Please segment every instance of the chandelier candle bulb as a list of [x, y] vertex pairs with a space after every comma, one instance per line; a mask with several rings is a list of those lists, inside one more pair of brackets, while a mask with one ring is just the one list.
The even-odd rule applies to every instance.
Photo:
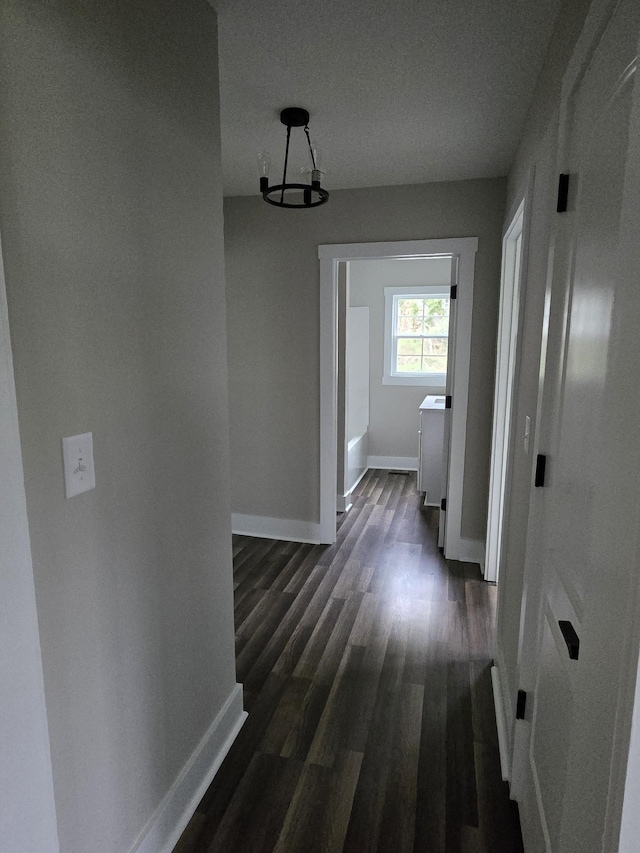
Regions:
[[260, 188], [261, 192], [265, 192], [268, 188], [269, 170], [270, 172], [271, 158], [269, 152], [263, 152], [258, 153], [258, 163], [260, 179]]

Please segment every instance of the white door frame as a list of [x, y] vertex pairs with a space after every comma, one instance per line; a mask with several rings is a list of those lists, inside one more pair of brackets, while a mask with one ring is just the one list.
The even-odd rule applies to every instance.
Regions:
[[438, 257], [458, 257], [458, 294], [456, 338], [456, 358], [453, 381], [455, 391], [452, 415], [449, 487], [447, 498], [447, 533], [446, 556], [451, 559], [470, 559], [460, 534], [467, 417], [471, 333], [475, 257], [478, 241], [476, 237], [390, 242], [322, 245], [318, 247], [320, 269], [320, 543], [332, 544], [336, 538], [337, 444], [337, 303], [339, 262], [378, 258], [397, 259]]
[[500, 301], [497, 343], [488, 510], [485, 567], [485, 581], [498, 582], [504, 553], [508, 523], [508, 502], [513, 464], [513, 449], [514, 433], [512, 419], [517, 387], [517, 372], [521, 316], [522, 290], [525, 277], [526, 261], [528, 214], [527, 195], [524, 195], [510, 219], [502, 241], [502, 263]]

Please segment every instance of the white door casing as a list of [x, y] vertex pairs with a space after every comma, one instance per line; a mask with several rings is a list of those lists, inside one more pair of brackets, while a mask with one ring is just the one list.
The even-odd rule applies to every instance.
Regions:
[[491, 453], [485, 567], [485, 581], [498, 582], [504, 552], [502, 531], [506, 528], [512, 447], [512, 414], [516, 371], [522, 283], [524, 262], [525, 220], [526, 196], [520, 202], [503, 237], [501, 285], [497, 345]]
[[336, 537], [337, 439], [337, 312], [338, 266], [340, 262], [376, 258], [407, 258], [448, 257], [457, 258], [458, 274], [458, 301], [456, 315], [456, 359], [455, 374], [452, 378], [455, 391], [451, 428], [451, 451], [449, 467], [449, 488], [447, 498], [447, 557], [454, 559], [470, 559], [464, 552], [465, 543], [460, 535], [462, 511], [462, 492], [465, 451], [475, 256], [477, 249], [477, 237], [376, 243], [320, 245], [318, 249], [320, 267], [320, 543], [332, 544]]
[[[451, 490], [449, 486], [451, 479], [450, 465], [451, 461], [451, 444], [453, 421], [453, 407], [445, 408], [442, 449], [442, 473], [441, 498], [447, 499], [447, 503], [441, 505], [438, 521], [438, 535], [437, 544], [448, 556], [455, 547], [455, 542], [450, 541], [455, 535], [452, 530], [447, 542], [448, 515], [448, 494]], [[456, 345], [449, 350], [446, 379], [445, 396], [453, 398], [456, 357]], [[449, 330], [449, 340], [457, 341], [458, 298], [450, 301]], [[459, 277], [459, 257], [454, 257], [451, 264], [450, 293], [458, 285]]]
[[[547, 456], [545, 484], [532, 497], [532, 517], [537, 521], [528, 546], [526, 573], [529, 585], [520, 657], [521, 678], [530, 695], [525, 722], [518, 723], [512, 767], [523, 769], [516, 785], [527, 852], [592, 853], [617, 850], [637, 661], [640, 614], [638, 605], [640, 482], [640, 384], [637, 379], [640, 260], [637, 250], [640, 210], [633, 198], [640, 169], [638, 146], [629, 148], [629, 126], [638, 127], [639, 104], [635, 73], [640, 9], [634, 0], [619, 3], [595, 2], [566, 76], [563, 95], [559, 170], [570, 175], [568, 212], [558, 214], [550, 282], [544, 385], [538, 416], [537, 451]], [[580, 645], [572, 644], [572, 630]]]

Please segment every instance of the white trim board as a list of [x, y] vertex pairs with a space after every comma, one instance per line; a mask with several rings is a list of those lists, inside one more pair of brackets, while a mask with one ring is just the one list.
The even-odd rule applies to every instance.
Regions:
[[[321, 540], [320, 535], [320, 525], [316, 523], [307, 521], [275, 518], [232, 513], [232, 532], [238, 535], [314, 544], [319, 544]], [[334, 490], [334, 515], [335, 513], [335, 496], [336, 492]]]
[[351, 496], [351, 491], [345, 495], [338, 494], [336, 503], [338, 512], [346, 512], [352, 507]]
[[[331, 545], [336, 539], [337, 450], [337, 296], [338, 266], [340, 262], [373, 258], [400, 258], [450, 257], [458, 260], [458, 289], [453, 397], [449, 475], [449, 492], [447, 496], [447, 525], [446, 556], [455, 559], [467, 559], [456, 554], [464, 550], [460, 535], [466, 438], [474, 269], [478, 240], [474, 237], [435, 240], [323, 245], [317, 247], [320, 266], [320, 541]], [[484, 558], [472, 561], [484, 563]]]
[[171, 853], [187, 825], [230, 748], [248, 715], [243, 709], [242, 684], [235, 684], [227, 700], [139, 837], [128, 853]]
[[350, 489], [343, 494], [337, 494], [337, 512], [347, 512], [352, 507], [351, 496], [356, 488], [367, 473], [368, 473], [369, 467], [368, 465]]
[[491, 675], [497, 730], [502, 781], [509, 781], [509, 754], [505, 713], [502, 692], [500, 682], [500, 676], [498, 668], [495, 665], [491, 667]]
[[450, 543], [445, 556], [449, 559], [478, 564], [484, 577], [486, 544], [484, 540], [473, 540], [462, 537], [460, 537], [454, 545]]
[[[525, 191], [510, 213], [502, 239], [502, 261], [492, 429], [485, 566], [485, 580], [497, 582], [505, 557], [510, 529], [510, 497], [513, 484], [515, 450], [519, 434], [516, 419], [529, 249], [529, 235], [534, 186], [535, 168], [531, 166]], [[529, 449], [527, 437], [527, 455]]]

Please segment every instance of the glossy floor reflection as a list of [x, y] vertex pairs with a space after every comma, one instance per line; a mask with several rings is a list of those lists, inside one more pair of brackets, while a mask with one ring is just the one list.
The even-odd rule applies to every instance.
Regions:
[[311, 853], [424, 851], [430, 853], [519, 853], [522, 849], [517, 812], [501, 779], [490, 678], [496, 588], [482, 581], [476, 565], [445, 561], [436, 546], [436, 512], [422, 508], [414, 476], [371, 470], [359, 485], [352, 510], [341, 519], [337, 542], [330, 548], [234, 536], [235, 613], [238, 680], [244, 684], [247, 721], [176, 849], [176, 853]]

